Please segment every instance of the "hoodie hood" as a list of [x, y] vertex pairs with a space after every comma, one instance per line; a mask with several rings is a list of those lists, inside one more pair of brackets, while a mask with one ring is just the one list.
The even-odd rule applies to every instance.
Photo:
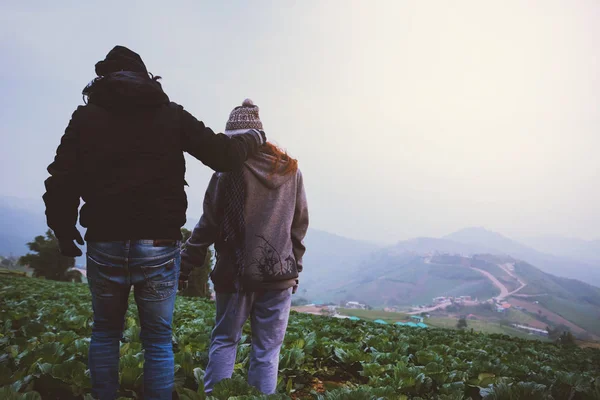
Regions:
[[245, 163], [245, 167], [265, 186], [270, 189], [277, 189], [296, 175], [292, 173], [285, 175], [282, 174], [288, 162], [287, 160], [282, 160], [279, 165], [277, 171], [273, 172], [273, 166], [276, 160], [275, 156], [262, 152], [260, 152], [252, 157]]
[[96, 74], [99, 76], [106, 76], [112, 73], [120, 71], [127, 71], [138, 72], [146, 74], [148, 73], [147, 69], [140, 55], [124, 46], [117, 45], [108, 53], [105, 59], [96, 63], [95, 68]]
[[169, 98], [164, 92], [159, 82], [149, 78], [147, 74], [127, 71], [119, 71], [96, 79], [84, 89], [83, 94], [88, 96], [90, 104], [94, 104], [107, 109], [127, 109], [143, 107], [155, 107], [160, 105], [169, 103]]

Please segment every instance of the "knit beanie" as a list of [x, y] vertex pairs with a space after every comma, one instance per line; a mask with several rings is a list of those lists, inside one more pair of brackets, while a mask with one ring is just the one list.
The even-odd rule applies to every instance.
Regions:
[[117, 45], [108, 53], [105, 59], [96, 63], [95, 68], [96, 74], [99, 76], [105, 76], [118, 71], [129, 71], [143, 73], [148, 73], [145, 65], [141, 57], [136, 53], [126, 47]]
[[241, 105], [234, 108], [231, 112], [224, 133], [228, 135], [238, 134], [251, 129], [263, 130], [263, 126], [259, 114], [259, 107], [255, 105], [251, 99], [245, 99]]

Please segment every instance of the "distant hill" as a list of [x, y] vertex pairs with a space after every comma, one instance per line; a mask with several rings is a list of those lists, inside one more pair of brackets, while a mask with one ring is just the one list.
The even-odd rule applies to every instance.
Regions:
[[379, 246], [369, 242], [350, 239], [323, 231], [310, 228], [304, 241], [307, 249], [303, 262], [305, 268], [300, 277], [300, 295], [306, 296], [315, 300], [324, 298], [323, 294], [329, 291], [333, 286], [337, 286], [344, 282], [355, 273], [361, 264], [373, 251], [377, 250]]
[[455, 296], [468, 295], [488, 299], [500, 293], [488, 279], [477, 272], [461, 266], [435, 264], [428, 262], [428, 257], [415, 251], [400, 251], [395, 247], [390, 247], [376, 252], [363, 262], [353, 276], [346, 278], [347, 283], [332, 285], [331, 289], [326, 295], [327, 299], [336, 302], [342, 300], [354, 300], [378, 307], [402, 305], [406, 306], [431, 303], [432, 298], [440, 296]]
[[[497, 297], [519, 306], [529, 313], [529, 318], [537, 321], [537, 327], [543, 329], [547, 325], [566, 325], [579, 335], [584, 331], [600, 337], [600, 288], [572, 279], [557, 277], [542, 271], [529, 263], [504, 255], [481, 255], [465, 256], [434, 253], [399, 252], [395, 246], [375, 252], [360, 267], [349, 282], [341, 282], [337, 286], [332, 283], [331, 290], [323, 294], [325, 301], [339, 302], [352, 300], [366, 303], [374, 307], [421, 305], [430, 305], [434, 297], [442, 296], [449, 297], [469, 296], [484, 301]], [[485, 273], [489, 273], [505, 290], [496, 285]]]
[[537, 237], [522, 239], [523, 243], [539, 251], [561, 257], [576, 259], [600, 265], [600, 240], [585, 240], [574, 238], [555, 236], [542, 236]]
[[555, 275], [580, 280], [600, 287], [600, 262], [594, 262], [584, 257], [579, 257], [575, 258], [560, 256], [544, 253], [494, 232], [489, 231], [483, 228], [468, 228], [452, 233], [443, 238], [466, 245], [472, 246], [472, 253], [480, 253], [484, 252], [492, 254], [498, 254], [509, 255], [515, 258], [529, 262], [544, 271]]
[[5, 197], [0, 197], [0, 255], [10, 255], [19, 256], [25, 254], [27, 251], [26, 243], [31, 241], [35, 236], [44, 234], [47, 229], [43, 212], [33, 212], [30, 204], [22, 204], [20, 199]]

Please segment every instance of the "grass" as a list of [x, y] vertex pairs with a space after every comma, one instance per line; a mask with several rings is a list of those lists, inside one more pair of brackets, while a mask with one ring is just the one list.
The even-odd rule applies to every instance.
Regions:
[[559, 298], [552, 296], [539, 297], [539, 301], [544, 307], [586, 330], [597, 335], [600, 335], [600, 310], [592, 305], [579, 303], [577, 302]]
[[[468, 320], [467, 323], [468, 324], [467, 329], [472, 329], [475, 331], [488, 334], [503, 334], [531, 340], [536, 340], [547, 341], [547, 337], [532, 335], [511, 327], [502, 325], [498, 323], [480, 320]], [[447, 329], [457, 329], [457, 318], [432, 317], [425, 320], [424, 322], [432, 327]]]
[[408, 319], [408, 315], [401, 313], [388, 312], [380, 310], [366, 310], [354, 309], [338, 308], [338, 312], [343, 315], [354, 316], [366, 320], [374, 321], [372, 320], [380, 319], [390, 323], [401, 321]]
[[512, 309], [510, 309], [506, 315], [506, 319], [510, 320], [512, 322], [522, 324], [531, 324], [535, 321], [539, 321], [531, 315], [520, 310]]
[[[495, 322], [483, 320], [468, 320], [468, 329], [472, 329], [475, 331], [490, 334], [503, 334], [526, 339], [536, 339], [544, 341], [549, 339], [544, 337], [532, 335], [517, 329]], [[409, 315], [401, 313], [388, 312], [381, 310], [367, 310], [338, 308], [338, 312], [343, 315], [354, 316], [369, 321], [380, 319], [390, 323], [401, 321], [405, 321], [409, 319]], [[428, 325], [435, 328], [452, 329], [456, 330], [457, 319], [446, 317], [432, 317], [430, 318], [425, 318], [424, 322]], [[512, 323], [526, 324], [535, 319], [524, 312], [517, 310], [511, 310], [504, 316]]]

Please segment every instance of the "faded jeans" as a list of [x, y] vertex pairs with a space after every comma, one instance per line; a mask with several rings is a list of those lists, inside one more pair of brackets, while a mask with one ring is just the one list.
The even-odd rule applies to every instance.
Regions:
[[280, 349], [286, 332], [290, 310], [292, 288], [284, 290], [242, 293], [216, 293], [216, 323], [212, 333], [209, 354], [209, 360], [204, 378], [205, 392], [210, 393], [216, 383], [232, 376], [236, 357], [237, 344], [240, 340], [244, 323], [250, 317], [252, 333], [252, 343], [248, 376], [248, 383], [265, 394], [272, 394], [276, 391]]
[[176, 241], [163, 243], [150, 240], [103, 242], [87, 242], [87, 276], [92, 297], [94, 320], [89, 355], [89, 363], [93, 396], [101, 400], [115, 400], [119, 386], [119, 353], [130, 291], [132, 286], [139, 314], [141, 329], [140, 337], [144, 351], [144, 399], [149, 400], [171, 399], [174, 385], [174, 363], [171, 326], [180, 264], [180, 243]]

